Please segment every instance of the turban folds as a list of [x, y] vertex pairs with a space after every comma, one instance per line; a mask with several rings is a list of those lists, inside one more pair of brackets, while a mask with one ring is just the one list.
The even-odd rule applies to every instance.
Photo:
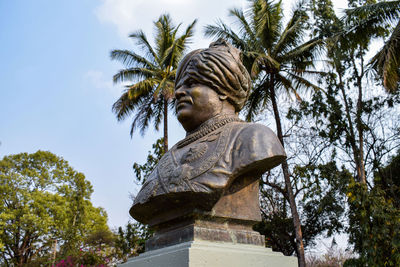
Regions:
[[228, 101], [234, 106], [237, 112], [242, 109], [247, 99], [251, 86], [251, 81], [250, 76], [241, 61], [241, 52], [223, 39], [219, 40], [210, 44], [209, 48], [195, 50], [186, 55], [180, 63], [176, 75], [176, 88], [182, 85], [188, 78], [194, 80], [198, 83], [206, 85], [213, 89], [218, 93], [227, 96]]

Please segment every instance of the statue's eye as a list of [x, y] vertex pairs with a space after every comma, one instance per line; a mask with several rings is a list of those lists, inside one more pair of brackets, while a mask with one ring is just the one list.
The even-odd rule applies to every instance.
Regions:
[[185, 85], [188, 87], [192, 87], [195, 83], [196, 85], [196, 81], [193, 79], [189, 79], [185, 81]]

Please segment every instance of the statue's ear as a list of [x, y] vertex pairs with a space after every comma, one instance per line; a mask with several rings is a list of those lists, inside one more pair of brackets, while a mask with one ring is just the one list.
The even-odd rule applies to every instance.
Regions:
[[222, 101], [227, 99], [227, 96], [225, 95], [219, 95], [219, 99]]

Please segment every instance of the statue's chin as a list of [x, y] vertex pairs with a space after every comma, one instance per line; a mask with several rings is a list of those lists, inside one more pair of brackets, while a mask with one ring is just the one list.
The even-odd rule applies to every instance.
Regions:
[[177, 115], [176, 113], [177, 118], [180, 122], [183, 121], [188, 120], [190, 118], [191, 114], [190, 110], [189, 110], [186, 108], [181, 108], [177, 110]]
[[200, 125], [196, 125], [198, 124], [194, 122], [197, 121], [193, 119], [193, 114], [188, 110], [182, 110], [177, 113], [177, 118], [180, 123], [187, 132], [189, 132], [197, 128]]

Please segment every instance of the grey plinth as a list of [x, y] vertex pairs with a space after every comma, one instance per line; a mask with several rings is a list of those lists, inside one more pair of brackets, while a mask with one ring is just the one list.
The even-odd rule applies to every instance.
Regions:
[[274, 252], [270, 249], [261, 246], [242, 244], [220, 243], [198, 240], [196, 240], [146, 252], [137, 257], [131, 258], [119, 267], [227, 267], [225, 266], [234, 267], [293, 267], [297, 266], [297, 258], [285, 256], [280, 253]]

